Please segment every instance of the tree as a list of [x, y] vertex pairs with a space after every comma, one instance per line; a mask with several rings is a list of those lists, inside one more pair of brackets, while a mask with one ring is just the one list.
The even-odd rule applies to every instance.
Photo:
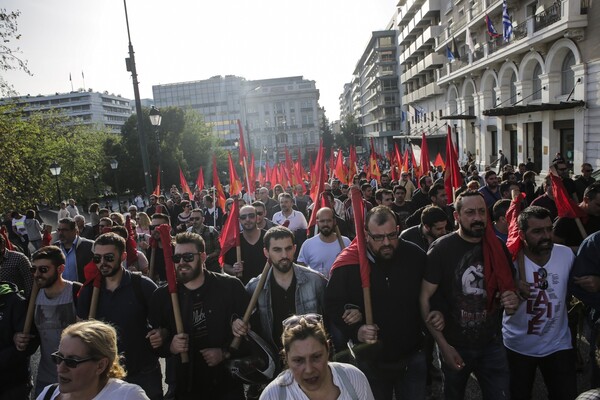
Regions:
[[338, 144], [342, 149], [347, 150], [349, 149], [350, 145], [357, 145], [357, 139], [358, 141], [362, 132], [361, 128], [355, 118], [353, 114], [348, 114], [341, 123], [341, 135], [338, 136], [337, 140]]
[[[22, 59], [19, 55], [21, 52], [19, 47], [14, 47], [15, 41], [19, 40], [21, 36], [18, 32], [18, 28], [17, 19], [20, 15], [20, 11], [15, 11], [9, 12], [5, 9], [0, 9], [0, 71], [21, 70], [27, 74], [32, 75], [27, 65], [27, 61]], [[3, 97], [17, 94], [12, 86], [0, 76], [0, 95]]]
[[323, 147], [328, 155], [334, 145], [334, 139], [333, 135], [328, 119], [323, 115], [320, 126], [321, 136], [323, 143]]

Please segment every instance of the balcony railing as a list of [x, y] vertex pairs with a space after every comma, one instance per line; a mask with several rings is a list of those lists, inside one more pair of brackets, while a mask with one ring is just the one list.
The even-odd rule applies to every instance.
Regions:
[[527, 21], [524, 21], [513, 28], [513, 35], [515, 40], [518, 40], [523, 38], [527, 36]]
[[557, 22], [561, 19], [561, 4], [562, 3], [558, 2], [545, 9], [541, 12], [535, 15], [534, 26], [534, 33], [540, 30]]

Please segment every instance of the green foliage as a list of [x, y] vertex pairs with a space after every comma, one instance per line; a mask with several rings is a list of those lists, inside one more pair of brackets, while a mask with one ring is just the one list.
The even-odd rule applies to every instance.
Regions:
[[[17, 70], [21, 70], [26, 73], [32, 75], [27, 66], [27, 62], [18, 56], [21, 52], [19, 47], [15, 47], [14, 42], [20, 39], [21, 35], [18, 32], [18, 28], [17, 19], [21, 11], [14, 11], [10, 12], [5, 9], [0, 9], [0, 71]], [[12, 86], [0, 76], [0, 96], [8, 96], [16, 94]]]
[[321, 137], [323, 141], [323, 145], [326, 154], [329, 154], [332, 149], [334, 145], [334, 139], [333, 135], [328, 119], [323, 115], [320, 125]]
[[353, 114], [348, 114], [341, 123], [341, 134], [337, 136], [336, 140], [339, 147], [342, 148], [345, 152], [349, 151], [350, 145], [357, 145], [360, 138], [361, 133], [361, 129]]

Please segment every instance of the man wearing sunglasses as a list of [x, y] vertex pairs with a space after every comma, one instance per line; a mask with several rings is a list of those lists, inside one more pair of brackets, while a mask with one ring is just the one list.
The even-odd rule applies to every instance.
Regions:
[[192, 210], [190, 220], [192, 222], [192, 226], [187, 229], [187, 232], [195, 233], [199, 235], [204, 239], [205, 243], [207, 257], [205, 264], [207, 270], [219, 273], [221, 270], [218, 259], [221, 249], [219, 238], [219, 232], [213, 227], [204, 225], [204, 214], [202, 210], [197, 208]]
[[425, 253], [415, 245], [400, 239], [395, 215], [389, 207], [377, 206], [370, 210], [365, 216], [365, 233], [367, 253], [370, 269], [371, 300], [374, 324], [366, 324], [362, 318], [357, 321], [349, 321], [350, 306], [358, 307], [364, 316], [364, 298], [356, 248], [348, 247], [337, 258], [332, 269], [325, 296], [326, 316], [341, 336], [336, 339], [338, 343], [344, 343], [350, 339], [354, 343], [381, 343], [380, 351], [365, 349], [371, 353], [368, 359], [359, 359], [359, 368], [366, 374], [376, 399], [391, 399], [394, 392], [397, 398], [416, 399], [425, 399], [426, 375], [425, 354], [423, 350], [423, 334], [418, 302], [420, 285], [426, 260]]
[[523, 245], [524, 258], [522, 266], [515, 262], [515, 269], [519, 271], [521, 295], [525, 299], [513, 315], [504, 314], [502, 332], [507, 354], [510, 373], [511, 399], [530, 398], [537, 368], [540, 369], [549, 393], [558, 399], [571, 399], [577, 396], [576, 375], [576, 357], [571, 340], [571, 334], [568, 324], [568, 312], [569, 304], [567, 297], [569, 274], [575, 259], [573, 252], [568, 247], [552, 243], [553, 226], [550, 212], [543, 207], [530, 206], [521, 212], [518, 217], [519, 237]]
[[35, 313], [34, 317], [35, 331], [34, 335], [19, 333], [14, 336], [15, 347], [20, 351], [25, 351], [32, 342], [37, 346], [38, 340], [40, 345], [40, 361], [37, 371], [37, 377], [35, 387], [35, 396], [37, 397], [44, 387], [53, 383], [57, 382], [57, 374], [56, 365], [52, 362], [51, 355], [58, 347], [62, 330], [77, 320], [75, 305], [77, 294], [82, 284], [65, 280], [62, 275], [65, 265], [65, 257], [60, 248], [52, 245], [38, 249], [32, 256], [32, 264], [31, 273], [40, 290], [35, 300]]
[[[178, 400], [197, 399], [244, 399], [242, 384], [234, 380], [225, 365], [225, 361], [229, 358], [228, 348], [233, 338], [231, 331], [231, 320], [237, 315], [243, 315], [248, 304], [249, 297], [240, 281], [236, 278], [206, 270], [204, 264], [206, 257], [204, 241], [200, 235], [190, 232], [185, 232], [176, 235], [173, 256], [177, 277], [177, 294], [179, 299], [183, 324], [185, 333], [177, 334], [168, 287], [163, 285], [154, 293], [150, 309], [150, 322], [155, 326], [163, 328], [165, 334], [163, 344], [159, 349], [161, 355], [172, 356], [175, 366], [175, 395]], [[186, 351], [190, 359], [188, 363], [183, 364], [178, 355]]]
[[251, 279], [259, 275], [263, 269], [267, 259], [264, 253], [263, 238], [266, 232], [257, 227], [257, 221], [256, 210], [252, 205], [242, 206], [239, 212], [239, 220], [243, 230], [240, 239], [241, 255], [242, 261], [238, 262], [235, 248], [230, 249], [224, 256], [223, 271], [231, 275], [237, 276], [245, 286]]
[[[153, 349], [160, 346], [162, 341], [159, 329], [153, 329], [148, 323], [148, 314], [150, 299], [157, 286], [152, 280], [140, 274], [133, 273], [125, 269], [122, 264], [127, 258], [125, 239], [115, 233], [111, 232], [99, 236], [94, 243], [93, 259], [102, 280], [95, 318], [112, 324], [119, 331], [118, 344], [119, 352], [123, 353], [125, 360], [124, 364], [127, 371], [127, 381], [141, 386], [149, 398], [158, 400], [163, 398], [161, 368]], [[77, 304], [77, 315], [83, 319], [88, 318], [90, 309], [93, 285], [85, 285], [80, 292]]]
[[275, 225], [271, 220], [267, 218], [266, 208], [263, 202], [259, 200], [257, 200], [252, 203], [252, 205], [256, 210], [256, 215], [257, 215], [256, 219], [258, 228], [265, 231], [271, 228]]

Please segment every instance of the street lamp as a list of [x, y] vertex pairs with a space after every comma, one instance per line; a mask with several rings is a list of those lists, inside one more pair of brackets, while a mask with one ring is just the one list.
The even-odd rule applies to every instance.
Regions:
[[115, 158], [114, 158], [110, 160], [110, 166], [113, 171], [114, 171], [115, 181], [115, 186], [117, 199], [118, 211], [116, 212], [121, 212], [120, 201], [119, 193], [118, 180], [117, 174], [118, 162]]
[[61, 202], [61, 195], [59, 185], [58, 176], [59, 176], [61, 172], [61, 168], [59, 164], [55, 161], [50, 165], [50, 169], [51, 175], [55, 177], [56, 181], [57, 194], [58, 204], [62, 203]]
[[152, 106], [149, 114], [149, 118], [151, 123], [155, 128], [155, 134], [157, 149], [158, 173], [157, 180], [158, 184], [160, 182], [161, 168], [161, 161], [160, 157], [161, 153], [160, 148], [160, 142], [159, 129], [162, 120], [162, 116], [159, 109], [154, 106]]

